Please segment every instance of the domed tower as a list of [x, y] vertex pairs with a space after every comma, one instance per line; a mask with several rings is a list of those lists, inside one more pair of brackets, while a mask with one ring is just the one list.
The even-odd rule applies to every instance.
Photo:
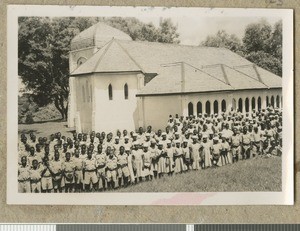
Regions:
[[72, 39], [71, 44], [71, 49], [69, 59], [69, 65], [70, 73], [72, 73], [76, 68], [82, 64], [106, 44], [113, 38], [121, 40], [132, 40], [130, 36], [123, 32], [119, 30], [105, 24], [101, 22], [96, 24], [83, 31]]
[[69, 62], [70, 71], [69, 86], [69, 95], [68, 126], [75, 127], [77, 132], [104, 131], [110, 131], [118, 129], [116, 128], [133, 130], [141, 123], [140, 114], [142, 110], [138, 110], [140, 102], [136, 99], [136, 94], [144, 85], [144, 77], [142, 67], [134, 60], [126, 49], [122, 46], [122, 42], [132, 42], [130, 36], [119, 30], [102, 23], [98, 23], [78, 34], [71, 42], [71, 48]]

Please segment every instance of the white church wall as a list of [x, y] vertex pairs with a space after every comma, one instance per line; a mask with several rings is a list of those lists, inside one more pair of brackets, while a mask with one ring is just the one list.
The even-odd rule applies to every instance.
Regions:
[[[207, 102], [209, 102], [210, 108], [210, 114], [215, 113], [220, 114], [225, 109], [227, 112], [231, 110], [231, 108], [236, 109], [241, 109], [243, 113], [251, 112], [254, 108], [257, 111], [260, 100], [260, 109], [263, 109], [267, 107], [267, 95], [269, 98], [269, 104], [271, 104], [272, 95], [274, 98], [274, 106], [277, 107], [276, 101], [276, 97], [280, 97], [278, 98], [281, 99], [282, 93], [281, 89], [270, 89], [268, 90], [243, 90], [231, 92], [225, 92], [201, 93], [191, 94], [184, 96], [184, 106], [183, 115], [186, 116], [190, 114], [196, 115], [201, 112], [200, 108], [202, 103], [202, 113], [209, 113], [206, 106]], [[222, 102], [224, 99], [226, 106], [222, 108]], [[189, 111], [189, 103], [191, 104], [193, 109]], [[281, 100], [279, 100], [279, 107], [281, 107]], [[218, 106], [219, 107], [214, 107], [215, 101]], [[242, 103], [239, 105], [240, 98]], [[201, 104], [198, 105], [199, 101]]]
[[[260, 96], [260, 109], [266, 108], [267, 105], [266, 98], [268, 95], [270, 103], [273, 95], [275, 102], [275, 108], [276, 106], [276, 97], [278, 96], [280, 100], [281, 100], [282, 94], [281, 89], [272, 89], [270, 90], [247, 90], [231, 92], [205, 93], [199, 93], [184, 95], [182, 96], [178, 95], [148, 96], [140, 97], [143, 101], [144, 123], [144, 127], [151, 125], [154, 130], [160, 129], [164, 129], [166, 125], [169, 115], [173, 115], [177, 114], [187, 116], [189, 115], [189, 103], [191, 103], [193, 108], [193, 116], [198, 114], [197, 102], [202, 102], [202, 113], [206, 113], [206, 102], [209, 102], [210, 108], [211, 113], [215, 113], [214, 108], [214, 102], [216, 101], [218, 104], [218, 109], [217, 113], [220, 114], [224, 108], [227, 113], [232, 108], [238, 108], [239, 99], [243, 100], [242, 101], [242, 109], [243, 113], [246, 113], [246, 99], [248, 98], [249, 105], [248, 109], [249, 113], [252, 109], [258, 109], [258, 100]], [[222, 108], [222, 103], [223, 99], [227, 106]], [[252, 98], [254, 98], [254, 104], [252, 104]], [[279, 102], [279, 107], [281, 107], [281, 101]], [[235, 100], [235, 106], [233, 105]]]
[[75, 117], [77, 132], [87, 132], [92, 130], [92, 119], [91, 117], [93, 109], [92, 108], [92, 103], [93, 99], [92, 94], [93, 94], [92, 87], [92, 77], [90, 76], [79, 76], [74, 78], [74, 85], [76, 92], [76, 119]]
[[154, 130], [163, 129], [166, 127], [167, 121], [169, 117], [169, 115], [181, 114], [182, 111], [181, 106], [181, 96], [177, 95], [171, 95], [169, 96], [150, 96], [142, 97], [144, 102], [143, 104], [144, 112], [144, 127], [146, 127], [150, 124], [152, 126]]
[[[137, 100], [136, 96], [141, 79], [137, 77], [137, 74], [133, 73], [129, 74], [123, 73], [121, 74], [95, 74], [94, 77], [95, 106], [94, 111], [94, 130], [97, 131], [113, 132], [119, 129], [124, 129], [133, 130], [139, 126], [139, 113], [137, 104]], [[124, 87], [126, 83], [128, 87], [128, 99], [125, 100]], [[112, 100], [109, 99], [109, 95], [108, 88], [111, 83], [112, 89]]]

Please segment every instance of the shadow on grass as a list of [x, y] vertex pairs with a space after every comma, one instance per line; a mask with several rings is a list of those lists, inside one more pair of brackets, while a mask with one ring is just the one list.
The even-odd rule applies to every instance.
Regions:
[[60, 122], [68, 122], [64, 119], [56, 119], [54, 120], [49, 120], [39, 121], [35, 121], [35, 122], [30, 124], [28, 123], [18, 123], [21, 125], [25, 125], [38, 124], [51, 123], [51, 122], [55, 123]]
[[32, 132], [32, 133], [36, 134], [40, 134], [42, 132], [40, 132], [35, 129], [22, 129], [21, 133], [28, 134]]

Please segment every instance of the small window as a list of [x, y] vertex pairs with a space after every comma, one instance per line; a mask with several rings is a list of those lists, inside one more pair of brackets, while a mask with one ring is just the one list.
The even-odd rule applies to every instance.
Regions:
[[79, 66], [83, 64], [83, 62], [84, 64], [87, 59], [83, 57], [80, 57], [77, 61], [77, 66]]
[[124, 97], [126, 101], [128, 98], [128, 87], [127, 82], [124, 86]]
[[112, 100], [113, 99], [113, 95], [112, 86], [110, 83], [108, 89], [109, 100]]

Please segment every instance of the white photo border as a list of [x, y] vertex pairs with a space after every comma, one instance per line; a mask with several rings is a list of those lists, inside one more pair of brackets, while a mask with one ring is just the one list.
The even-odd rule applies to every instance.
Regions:
[[[143, 7], [77, 6], [33, 5], [8, 5], [7, 10], [7, 110], [7, 204], [24, 204], [79, 205], [284, 205], [293, 205], [294, 201], [294, 92], [293, 42], [294, 40], [293, 25], [293, 9], [217, 8], [200, 8], [194, 7], [186, 8], [174, 7], [170, 8], [160, 7]], [[16, 160], [18, 153], [17, 147], [18, 139], [18, 48], [18, 17], [24, 16], [59, 17], [75, 16], [102, 17], [116, 16], [127, 17], [133, 17], [140, 14], [144, 14], [150, 17], [169, 17], [175, 14], [178, 16], [191, 15], [204, 15], [207, 17], [224, 17], [228, 16], [249, 17], [281, 17], [283, 25], [283, 134], [282, 177], [282, 192], [201, 192], [177, 193], [81, 193], [79, 199], [79, 194], [74, 193], [70, 194], [61, 193], [57, 194], [26, 194], [18, 193], [17, 170]]]

